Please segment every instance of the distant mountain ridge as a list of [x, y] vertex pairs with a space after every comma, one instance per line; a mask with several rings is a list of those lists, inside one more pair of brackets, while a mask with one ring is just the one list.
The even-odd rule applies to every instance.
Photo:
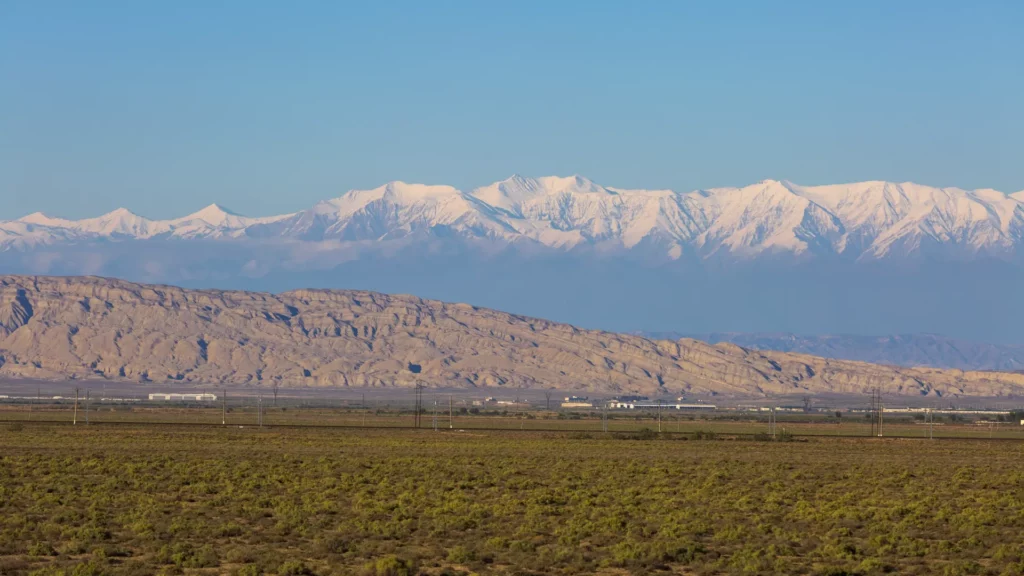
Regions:
[[783, 181], [767, 180], [740, 188], [719, 188], [682, 193], [670, 190], [640, 190], [605, 187], [581, 176], [528, 178], [517, 176], [466, 192], [451, 187], [392, 182], [371, 190], [353, 190], [297, 213], [261, 218], [248, 218], [233, 214], [214, 204], [189, 216], [171, 220], [149, 220], [122, 208], [98, 217], [75, 221], [35, 214], [0, 223], [0, 249], [17, 249], [94, 240], [122, 241], [160, 238], [238, 240], [243, 239], [388, 243], [418, 233], [510, 244], [527, 242], [559, 251], [587, 245], [606, 250], [632, 250], [643, 245], [665, 259], [677, 259], [688, 253], [702, 259], [718, 256], [745, 259], [765, 254], [830, 255], [859, 261], [937, 252], [960, 257], [977, 253], [1010, 257], [1018, 255], [1024, 239], [1024, 192], [1009, 194], [988, 189], [968, 190], [876, 181], [826, 186], [803, 186]]
[[121, 209], [96, 218], [68, 220], [37, 213], [0, 223], [0, 273], [116, 277], [142, 282], [279, 292], [305, 287], [357, 289], [401, 293], [517, 311], [583, 326], [622, 331], [644, 328], [708, 332], [727, 326], [736, 331], [832, 334], [940, 333], [963, 339], [1024, 344], [1024, 313], [1019, 286], [1024, 286], [1024, 194], [875, 181], [827, 186], [803, 186], [773, 179], [742, 187], [681, 192], [607, 187], [580, 176], [530, 178], [515, 176], [468, 192], [449, 186], [394, 182], [369, 190], [354, 190], [291, 214], [257, 218], [242, 217], [215, 204], [182, 218], [152, 220]]
[[727, 333], [685, 334], [673, 332], [643, 332], [644, 336], [661, 339], [693, 338], [714, 344], [726, 342], [750, 349], [800, 353], [824, 357], [907, 367], [920, 366], [971, 370], [1024, 371], [1024, 345], [1001, 345], [953, 339], [941, 335], [919, 334], [883, 336], [831, 335], [810, 336], [781, 333]]
[[331, 387], [339, 386], [574, 389], [604, 393], [691, 394], [754, 397], [799, 394], [860, 394], [879, 386], [888, 395], [921, 398], [981, 396], [1019, 398], [1024, 394], [1024, 374], [892, 367], [788, 353], [754, 351], [729, 344], [712, 345], [691, 339], [659, 340], [595, 330], [463, 304], [362, 291], [330, 290], [297, 290], [279, 294], [236, 291], [193, 290], [91, 277], [72, 278], [0, 276], [0, 377], [100, 379], [248, 386]]
[[123, 207], [98, 217], [79, 220], [71, 220], [50, 217], [40, 211], [12, 221], [0, 222], [0, 248], [27, 248], [64, 242], [77, 242], [100, 239], [117, 240], [142, 240], [159, 237], [169, 237], [183, 239], [212, 238], [237, 238], [244, 235], [245, 230], [249, 227], [273, 222], [291, 216], [287, 215], [265, 218], [248, 218], [229, 211], [213, 203], [202, 210], [184, 217], [170, 220], [151, 220], [137, 215]]

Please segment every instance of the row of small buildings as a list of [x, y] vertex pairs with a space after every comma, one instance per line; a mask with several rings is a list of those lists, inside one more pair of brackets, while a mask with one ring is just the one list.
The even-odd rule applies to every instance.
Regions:
[[591, 401], [588, 397], [574, 396], [568, 396], [560, 406], [565, 409], [589, 409], [600, 408], [634, 410], [639, 409], [653, 409], [699, 411], [713, 411], [717, 409], [716, 405], [703, 403], [685, 403], [683, 398], [677, 398], [675, 402], [652, 401], [646, 396], [622, 396], [604, 401]]

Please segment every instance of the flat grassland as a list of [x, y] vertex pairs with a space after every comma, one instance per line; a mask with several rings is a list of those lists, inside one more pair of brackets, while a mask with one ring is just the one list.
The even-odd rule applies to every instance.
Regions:
[[1024, 574], [1024, 444], [1016, 441], [812, 438], [789, 442], [645, 433], [303, 429], [173, 426], [78, 426], [32, 423], [0, 424], [0, 574], [368, 574], [779, 574]]

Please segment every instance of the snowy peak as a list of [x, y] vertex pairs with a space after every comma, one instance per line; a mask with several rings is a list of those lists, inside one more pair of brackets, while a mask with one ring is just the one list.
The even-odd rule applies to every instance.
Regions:
[[541, 193], [541, 185], [536, 179], [526, 178], [518, 175], [514, 175], [507, 179], [473, 190], [470, 195], [491, 207], [511, 212], [523, 202]]
[[585, 194], [614, 195], [610, 190], [600, 186], [588, 179], [578, 175], [563, 177], [554, 176], [535, 178], [529, 178], [518, 175], [514, 175], [507, 179], [473, 190], [471, 196], [495, 208], [510, 212], [516, 212], [525, 203], [563, 194], [573, 195]]
[[554, 176], [537, 178], [537, 181], [542, 189], [549, 194], [567, 193], [578, 194], [607, 194], [610, 192], [605, 188], [596, 184], [588, 179], [578, 175], [574, 175], [567, 177], [560, 177]]
[[52, 218], [41, 212], [36, 212], [15, 220], [18, 222], [40, 226], [57, 227], [70, 226], [73, 221], [57, 218]]
[[353, 190], [294, 214], [257, 218], [246, 217], [214, 204], [187, 216], [171, 220], [149, 220], [122, 208], [95, 218], [73, 221], [36, 213], [0, 224], [0, 250], [94, 240], [173, 239], [243, 239], [385, 243], [414, 235], [430, 235], [443, 241], [481, 240], [519, 246], [522, 242], [561, 251], [587, 246], [603, 251], [630, 251], [645, 247], [673, 260], [686, 252], [696, 257], [746, 259], [777, 253], [802, 257], [837, 257], [847, 260], [872, 260], [921, 254], [966, 257], [981, 254], [1015, 258], [1024, 254], [1024, 191], [1012, 195], [989, 189], [969, 190], [877, 181], [807, 187], [784, 180], [766, 180], [740, 188], [716, 188], [684, 193], [667, 190], [647, 190], [604, 187], [580, 175], [531, 178], [515, 175], [465, 193], [451, 186], [394, 181], [369, 190]]
[[171, 236], [181, 238], [208, 238], [229, 237], [237, 235], [243, 231], [246, 227], [260, 223], [261, 219], [245, 217], [230, 211], [214, 203], [190, 215], [164, 223], [164, 227]]
[[439, 185], [410, 184], [402, 181], [392, 181], [382, 186], [368, 190], [351, 190], [337, 198], [317, 203], [312, 209], [315, 213], [324, 214], [335, 214], [339, 216], [346, 216], [375, 202], [384, 201], [395, 204], [408, 205], [425, 202], [431, 202], [447, 198], [459, 197], [462, 193], [451, 186]]
[[118, 236], [142, 238], [149, 237], [155, 232], [164, 228], [162, 223], [153, 222], [135, 214], [126, 208], [120, 208], [96, 218], [77, 221], [74, 228], [83, 232], [92, 233], [102, 236]]
[[413, 184], [400, 181], [393, 181], [378, 189], [382, 191], [382, 196], [400, 203], [407, 204], [424, 201], [430, 201], [452, 197], [460, 195], [460, 191], [453, 187], [445, 185], [435, 185]]
[[187, 221], [201, 221], [214, 226], [229, 225], [238, 222], [248, 220], [240, 215], [227, 210], [215, 203], [214, 203], [200, 210], [181, 219]]

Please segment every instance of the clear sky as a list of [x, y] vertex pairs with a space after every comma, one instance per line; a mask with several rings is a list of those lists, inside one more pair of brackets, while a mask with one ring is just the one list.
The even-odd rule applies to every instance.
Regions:
[[531, 176], [579, 173], [610, 186], [679, 189], [748, 184], [770, 177], [808, 184], [881, 179], [970, 188], [1024, 190], [1024, 2], [944, 1], [626, 2], [438, 2], [89, 1], [0, 0], [0, 218], [14, 218], [36, 210], [67, 217], [95, 216], [122, 205], [154, 219], [184, 215], [214, 200], [247, 215], [262, 215], [298, 210], [352, 188], [372, 187], [392, 179], [450, 184], [467, 189], [518, 173]]

